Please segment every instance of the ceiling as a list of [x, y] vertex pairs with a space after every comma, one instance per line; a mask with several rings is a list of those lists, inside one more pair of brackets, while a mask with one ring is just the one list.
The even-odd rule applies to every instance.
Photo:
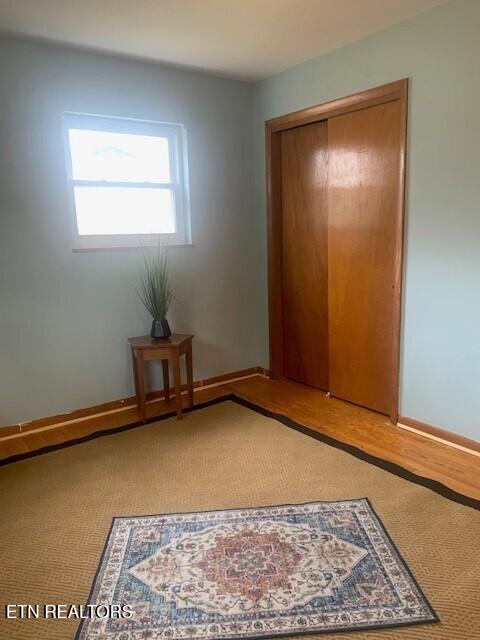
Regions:
[[73, 45], [193, 68], [250, 81], [261, 79], [316, 56], [355, 41], [400, 21], [410, 18], [446, 1], [444, 0], [0, 0], [0, 30], [27, 35]]

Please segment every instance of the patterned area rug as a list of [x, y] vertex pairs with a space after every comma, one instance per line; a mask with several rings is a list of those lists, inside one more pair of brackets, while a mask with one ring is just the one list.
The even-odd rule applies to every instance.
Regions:
[[114, 519], [90, 598], [90, 604], [130, 604], [134, 613], [131, 619], [86, 619], [77, 634], [78, 640], [127, 640], [261, 638], [313, 633], [364, 630], [434, 622], [437, 618], [367, 499], [325, 502], [246, 509]]

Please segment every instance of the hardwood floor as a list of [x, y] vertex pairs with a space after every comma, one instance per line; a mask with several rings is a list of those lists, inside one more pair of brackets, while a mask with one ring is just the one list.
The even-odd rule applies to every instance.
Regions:
[[[395, 463], [419, 475], [441, 482], [454, 490], [480, 500], [480, 458], [401, 429], [391, 424], [387, 417], [333, 398], [327, 398], [323, 392], [288, 380], [272, 381], [260, 376], [250, 378], [208, 389], [200, 389], [195, 392], [195, 403], [201, 403], [214, 398], [233, 393], [270, 410], [285, 415], [310, 428], [358, 447], [367, 452]], [[0, 440], [0, 459], [81, 437], [93, 432], [125, 425], [138, 420], [137, 410], [132, 408], [45, 430], [37, 430]], [[152, 418], [175, 410], [173, 401], [158, 400], [147, 404], [147, 416]], [[182, 396], [186, 407], [187, 396]]]

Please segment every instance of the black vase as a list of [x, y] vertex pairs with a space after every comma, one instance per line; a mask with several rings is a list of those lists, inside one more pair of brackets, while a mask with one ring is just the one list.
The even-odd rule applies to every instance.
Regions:
[[160, 320], [153, 320], [150, 334], [152, 338], [157, 339], [163, 339], [171, 337], [171, 331], [167, 320], [168, 319], [164, 318]]

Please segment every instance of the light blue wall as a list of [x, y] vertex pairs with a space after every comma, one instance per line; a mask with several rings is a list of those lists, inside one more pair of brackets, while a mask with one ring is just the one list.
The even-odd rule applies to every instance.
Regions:
[[179, 70], [4, 37], [0, 39], [0, 425], [21, 421], [117, 399], [133, 392], [126, 337], [148, 331], [150, 321], [133, 292], [139, 277], [141, 256], [134, 250], [72, 253], [60, 123], [61, 112], [71, 110], [185, 123], [188, 130], [194, 247], [169, 249], [174, 292], [179, 299], [169, 317], [175, 330], [195, 333], [195, 378], [202, 378], [245, 367], [268, 364], [265, 201], [264, 190], [264, 119], [405, 77], [411, 77], [406, 245], [401, 366], [401, 414], [480, 440], [480, 117], [480, 84], [478, 80], [480, 13], [479, 0], [454, 0], [419, 17], [253, 85]]
[[411, 78], [409, 119], [407, 217], [401, 369], [400, 414], [480, 440], [480, 35], [480, 2], [476, 0], [454, 0], [416, 18], [397, 25], [354, 44], [305, 63], [257, 84], [254, 101], [254, 157], [258, 263], [264, 267], [256, 292], [257, 305], [263, 305], [263, 363], [268, 361], [265, 255], [265, 217], [263, 123], [268, 118], [406, 77]]
[[260, 364], [262, 357], [260, 316], [249, 302], [258, 275], [251, 243], [253, 231], [251, 192], [251, 85], [170, 68], [3, 37], [0, 44], [0, 426], [121, 398], [134, 393], [126, 337], [148, 333], [150, 322], [135, 293], [142, 264], [139, 250], [113, 250], [73, 254], [60, 117], [65, 110], [185, 123], [188, 133], [193, 247], [169, 248], [173, 292], [180, 302], [174, 304], [169, 318], [174, 331], [194, 333], [195, 378], [200, 379]]

